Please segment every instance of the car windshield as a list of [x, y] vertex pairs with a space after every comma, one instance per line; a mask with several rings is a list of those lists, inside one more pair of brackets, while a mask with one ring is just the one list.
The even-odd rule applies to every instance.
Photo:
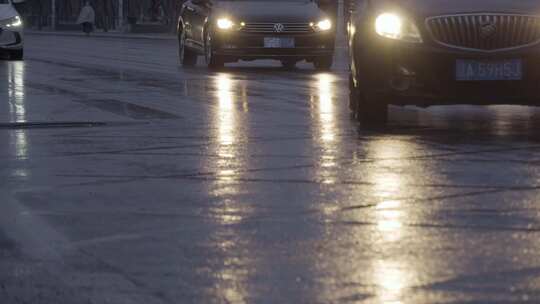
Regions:
[[0, 4], [9, 4], [9, 0], [0, 0]]

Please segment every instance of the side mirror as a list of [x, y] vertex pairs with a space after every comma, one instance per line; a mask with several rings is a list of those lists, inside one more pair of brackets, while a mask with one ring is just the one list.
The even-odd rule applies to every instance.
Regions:
[[12, 0], [10, 1], [14, 4], [21, 4], [27, 1], [25, 0]]

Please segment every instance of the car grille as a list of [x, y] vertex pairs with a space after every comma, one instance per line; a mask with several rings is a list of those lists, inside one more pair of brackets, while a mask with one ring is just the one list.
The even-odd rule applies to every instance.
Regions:
[[428, 29], [436, 42], [447, 46], [468, 49], [483, 51], [496, 51], [523, 47], [538, 43], [540, 42], [540, 18], [536, 16], [515, 15], [505, 14], [475, 14], [471, 15], [459, 15], [443, 16], [428, 18], [426, 22]]
[[[248, 33], [313, 33], [313, 27], [308, 23], [246, 23], [241, 27], [240, 31]], [[282, 26], [275, 26], [280, 25]]]

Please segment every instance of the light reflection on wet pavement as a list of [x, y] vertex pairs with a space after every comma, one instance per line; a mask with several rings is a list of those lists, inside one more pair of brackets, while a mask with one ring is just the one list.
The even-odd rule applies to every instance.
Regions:
[[539, 109], [519, 106], [473, 107], [391, 108], [391, 125], [381, 129], [364, 129], [349, 118], [345, 50], [340, 48], [336, 70], [317, 74], [305, 63], [294, 71], [284, 71], [272, 63], [243, 63], [214, 74], [201, 67], [182, 71], [175, 65], [175, 41], [88, 39], [30, 35], [28, 60], [21, 62], [0, 62], [0, 137], [5, 144], [0, 147], [2, 205], [0, 215], [0, 303], [507, 303], [540, 301], [539, 212]]

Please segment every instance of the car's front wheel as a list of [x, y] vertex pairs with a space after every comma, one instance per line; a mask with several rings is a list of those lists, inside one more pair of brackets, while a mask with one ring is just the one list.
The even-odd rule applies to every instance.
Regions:
[[24, 56], [24, 52], [23, 49], [21, 49], [19, 50], [10, 51], [9, 54], [9, 59], [12, 60], [23, 60]]
[[313, 62], [314, 65], [316, 70], [323, 71], [325, 71], [330, 70], [333, 64], [333, 56], [331, 55], [327, 56], [315, 59]]
[[179, 35], [178, 40], [178, 52], [180, 64], [185, 67], [191, 67], [196, 65], [197, 59], [197, 54], [193, 51], [186, 47], [185, 40], [186, 42], [186, 37], [184, 32], [181, 32], [183, 33]]
[[350, 97], [349, 106], [354, 116], [361, 124], [370, 125], [383, 125], [387, 123], [388, 117], [388, 100], [385, 96], [362, 90], [355, 86], [351, 76], [350, 81]]
[[209, 68], [214, 70], [218, 70], [223, 68], [224, 66], [224, 60], [220, 56], [216, 55], [213, 47], [213, 39], [211, 34], [207, 32], [205, 40], [205, 54], [206, 62]]

